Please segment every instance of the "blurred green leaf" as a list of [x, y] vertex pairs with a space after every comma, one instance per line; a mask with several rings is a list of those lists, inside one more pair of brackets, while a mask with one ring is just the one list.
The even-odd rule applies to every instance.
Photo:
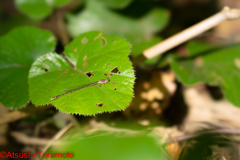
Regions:
[[[133, 96], [133, 86], [135, 78], [131, 62], [129, 61], [128, 57], [130, 49], [130, 44], [123, 39], [119, 38], [106, 36], [99, 32], [90, 32], [81, 35], [76, 38], [68, 45], [66, 47], [64, 52], [70, 61], [75, 65], [76, 69], [74, 69], [59, 55], [52, 53], [40, 57], [32, 66], [29, 77], [30, 95], [32, 102], [36, 105], [43, 105], [51, 103], [57, 108], [63, 112], [90, 115], [105, 112], [109, 112], [119, 110], [124, 110], [130, 102]], [[51, 98], [64, 93], [65, 89], [73, 86], [84, 85], [106, 78], [107, 76], [111, 81], [102, 85], [97, 85], [85, 88], [79, 91], [74, 92], [58, 98], [52, 101]]]
[[166, 67], [166, 66], [171, 64], [172, 62], [178, 58], [180, 58], [180, 56], [178, 54], [174, 53], [169, 53], [165, 56], [163, 56], [158, 64], [158, 68]]
[[[200, 54], [204, 54], [206, 52], [213, 51], [211, 50], [219, 49], [220, 47], [219, 45], [210, 43], [208, 42], [203, 42], [195, 40], [191, 40], [193, 41], [188, 42], [186, 46], [186, 55], [187, 57], [191, 57], [196, 56]], [[158, 65], [159, 69], [160, 68], [164, 67], [170, 64], [175, 60], [180, 59], [178, 58], [183, 58], [180, 54], [176, 53], [168, 53], [168, 54], [163, 56]]]
[[21, 27], [13, 30], [6, 35], [0, 38], [0, 89], [0, 102], [6, 107], [10, 109], [17, 109], [26, 105], [29, 100], [27, 79], [29, 70], [33, 61], [42, 55], [53, 50], [56, 44], [56, 40], [54, 36], [50, 32], [41, 30], [33, 27]]
[[100, 2], [106, 6], [112, 8], [117, 8], [115, 9], [119, 8], [123, 8], [130, 4], [133, 0], [98, 0], [96, 1]]
[[88, 0], [86, 3], [86, 8], [77, 15], [68, 14], [66, 17], [68, 21], [67, 27], [71, 35], [74, 37], [78, 36], [78, 35], [89, 31], [93, 31], [98, 30], [109, 36], [116, 36], [120, 37], [125, 38], [132, 43], [139, 43], [143, 41], [151, 40], [151, 39], [155, 33], [161, 31], [165, 27], [168, 22], [169, 18], [169, 13], [166, 9], [158, 8], [151, 10], [148, 14], [143, 17], [139, 19], [133, 19], [126, 17], [120, 15], [109, 10], [103, 4], [96, 0]]
[[128, 135], [122, 133], [118, 135], [114, 134], [107, 134], [103, 132], [89, 136], [72, 136], [73, 138], [66, 139], [68, 141], [63, 141], [61, 145], [55, 146], [48, 150], [47, 153], [65, 153], [69, 152], [74, 154], [74, 159], [101, 160], [147, 160], [167, 160], [166, 155], [163, 154], [164, 148], [157, 143], [157, 139], [150, 137], [146, 135]]
[[18, 9], [29, 17], [33, 19], [40, 19], [44, 18], [49, 15], [52, 11], [52, 8], [47, 4], [45, 0], [15, 0], [15, 4]]
[[216, 85], [220, 86], [225, 94], [226, 98], [235, 105], [240, 106], [240, 100], [238, 96], [240, 93], [240, 87], [239, 83], [240, 79], [240, 45], [235, 45], [237, 46], [228, 47], [224, 49], [221, 49], [201, 55], [193, 59], [179, 60], [174, 61], [171, 65], [171, 67], [177, 75], [178, 79], [183, 83], [187, 85], [193, 85], [199, 83], [207, 83], [212, 85]]
[[50, 6], [59, 7], [65, 6], [67, 4], [73, 0], [46, 0], [47, 2]]
[[219, 48], [219, 45], [206, 42], [204, 42], [192, 40], [192, 41], [189, 42], [186, 47], [188, 56], [195, 56], [199, 54], [202, 54], [204, 52]]
[[[156, 44], [161, 42], [162, 40], [162, 38], [158, 37], [153, 37], [151, 40], [143, 41], [139, 43], [133, 44], [131, 52], [131, 56], [134, 57], [140, 56], [144, 50], [151, 47]], [[161, 55], [159, 55], [150, 59], [145, 60], [143, 63], [146, 65], [152, 65], [156, 64], [159, 59], [160, 59]]]
[[20, 14], [12, 16], [9, 18], [5, 19], [1, 19], [0, 22], [1, 20], [0, 31], [0, 36], [2, 36], [11, 30], [17, 27], [21, 26], [25, 24], [32, 24], [32, 22], [30, 22], [28, 18], [22, 15], [18, 15]]
[[131, 51], [131, 55], [132, 57], [136, 57], [142, 54], [142, 51], [151, 47], [156, 44], [160, 43], [162, 40], [162, 38], [160, 37], [153, 37], [152, 39], [140, 42], [141, 43], [135, 43], [132, 47]]
[[62, 7], [70, 2], [72, 0], [15, 0], [15, 4], [18, 9], [23, 13], [27, 15], [29, 17], [33, 19], [39, 20], [45, 18], [52, 13], [53, 8], [51, 7]]

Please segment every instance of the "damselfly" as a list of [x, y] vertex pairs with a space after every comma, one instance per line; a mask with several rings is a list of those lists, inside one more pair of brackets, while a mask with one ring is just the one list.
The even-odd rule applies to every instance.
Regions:
[[[54, 100], [65, 95], [72, 93], [85, 88], [95, 85], [100, 84], [106, 83], [110, 81], [107, 77], [106, 79], [103, 79], [96, 82], [91, 83], [83, 87], [79, 88], [73, 87], [66, 89], [65, 90], [66, 93], [56, 96], [50, 99], [53, 100]], [[71, 89], [71, 88], [75, 88], [76, 89]]]

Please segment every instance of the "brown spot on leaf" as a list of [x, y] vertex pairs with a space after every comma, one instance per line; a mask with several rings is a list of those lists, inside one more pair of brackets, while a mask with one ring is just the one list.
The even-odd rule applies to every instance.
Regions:
[[81, 40], [82, 44], [86, 44], [88, 41], [89, 40], [85, 37]]
[[86, 66], [87, 64], [87, 62], [84, 62], [83, 66]]
[[112, 82], [111, 85], [116, 84], [115, 82]]
[[118, 42], [114, 41], [113, 44], [116, 44]]
[[83, 69], [83, 72], [86, 68], [85, 66]]
[[68, 107], [66, 106], [64, 109], [66, 109]]
[[74, 74], [71, 74], [72, 77]]
[[58, 72], [61, 72], [63, 70], [59, 69]]
[[101, 102], [101, 103], [96, 104], [97, 106], [102, 107], [104, 104], [105, 106], [105, 104]]
[[108, 63], [108, 67], [111, 67], [111, 63]]
[[64, 71], [69, 72], [69, 70], [67, 69]]
[[103, 85], [101, 84], [98, 86], [101, 87]]
[[60, 75], [67, 75], [67, 72], [65, 72]]
[[103, 48], [107, 43], [107, 40], [103, 37], [101, 37], [101, 42]]
[[117, 90], [117, 88], [114, 88], [114, 90]]
[[240, 69], [240, 59], [236, 58], [234, 61], [235, 64], [238, 69]]
[[113, 75], [111, 72], [109, 75], [110, 79]]
[[105, 76], [108, 76], [108, 73], [104, 73]]
[[75, 51], [73, 52], [77, 52], [77, 48], [73, 50]]
[[203, 66], [203, 62], [202, 57], [197, 57], [194, 62], [197, 67], [202, 67]]
[[87, 56], [85, 55], [83, 59], [85, 62], [87, 60]]

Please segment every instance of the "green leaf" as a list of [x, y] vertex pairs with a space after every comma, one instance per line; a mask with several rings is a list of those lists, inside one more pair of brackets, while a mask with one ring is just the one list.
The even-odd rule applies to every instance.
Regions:
[[167, 66], [168, 65], [169, 65], [175, 60], [178, 58], [179, 58], [181, 57], [177, 54], [175, 53], [168, 53], [167, 55], [162, 57], [158, 65], [158, 68], [162, 68]]
[[136, 57], [142, 54], [142, 51], [151, 47], [156, 44], [160, 43], [162, 40], [162, 38], [160, 37], [153, 37], [152, 39], [140, 42], [141, 43], [135, 43], [132, 47], [131, 51], [131, 55], [132, 57]]
[[215, 49], [219, 48], [220, 47], [216, 44], [214, 44], [206, 42], [197, 41], [193, 40], [194, 41], [190, 41], [187, 45], [186, 47], [188, 56], [195, 56], [199, 54], [203, 54], [201, 53], [205, 52]]
[[29, 17], [33, 19], [40, 19], [44, 18], [49, 15], [52, 11], [52, 8], [47, 4], [45, 0], [15, 0], [15, 4], [18, 9]]
[[[144, 50], [151, 47], [156, 44], [161, 42], [162, 40], [162, 38], [158, 37], [153, 37], [151, 40], [143, 41], [139, 43], [133, 44], [131, 52], [131, 56], [133, 57], [137, 57], [137, 56], [141, 55]], [[150, 59], [145, 60], [143, 63], [146, 65], [153, 65], [160, 59], [161, 55], [159, 55]]]
[[52, 7], [62, 7], [69, 3], [69, 2], [73, 0], [15, 0], [15, 4], [18, 9], [23, 13], [27, 15], [29, 17], [33, 19], [39, 20], [45, 18], [51, 14], [53, 9]]
[[133, 19], [122, 16], [107, 9], [104, 5], [99, 2], [95, 0], [88, 0], [86, 5], [87, 5], [85, 9], [77, 15], [68, 14], [66, 17], [68, 21], [67, 27], [69, 32], [74, 37], [78, 36], [78, 35], [89, 31], [93, 31], [98, 30], [109, 36], [116, 36], [120, 37], [125, 38], [132, 43], [139, 43], [143, 41], [146, 41], [151, 39], [155, 33], [161, 31], [165, 27], [168, 22], [169, 18], [169, 13], [166, 9], [158, 8], [151, 10], [150, 13], [139, 19]]
[[[133, 69], [128, 58], [130, 49], [130, 44], [123, 39], [119, 38], [106, 36], [99, 32], [91, 32], [80, 35], [76, 38], [68, 45], [66, 47], [64, 52], [68, 58], [74, 65], [76, 69], [74, 69], [67, 63], [65, 59], [58, 55], [53, 53], [48, 54], [41, 57], [33, 64], [29, 74], [30, 95], [32, 102], [36, 105], [43, 105], [51, 103], [60, 110], [64, 112], [88, 115], [92, 115], [97, 113], [108, 112], [119, 110], [124, 110], [130, 102], [133, 96], [133, 86], [135, 78]], [[91, 86], [75, 92], [65, 95], [54, 100], [50, 99], [64, 93], [65, 89], [73, 86], [84, 85], [101, 80], [106, 78], [107, 76], [111, 81], [100, 86], [100, 85]]]
[[235, 45], [237, 46], [227, 47], [227, 48], [211, 52], [197, 57], [193, 59], [174, 61], [171, 66], [174, 71], [177, 75], [178, 79], [183, 83], [187, 85], [193, 85], [199, 83], [207, 83], [212, 85], [216, 85], [220, 86], [225, 94], [226, 98], [235, 105], [240, 106], [240, 100], [238, 95], [240, 94], [240, 87], [239, 83], [240, 79], [240, 45]]
[[46, 0], [49, 5], [52, 6], [58, 7], [62, 7], [66, 5], [73, 0]]
[[56, 40], [54, 36], [50, 32], [41, 30], [33, 27], [21, 27], [13, 30], [6, 35], [0, 38], [0, 98], [0, 102], [6, 107], [10, 109], [17, 109], [24, 106], [29, 100], [27, 79], [29, 70], [33, 61], [42, 55], [53, 50], [56, 44]]
[[[169, 158], [164, 147], [157, 143], [158, 139], [151, 137], [147, 135], [129, 135], [125, 133], [118, 134], [108, 133], [103, 131], [90, 136], [85, 136], [77, 134], [73, 136], [69, 136], [70, 138], [60, 141], [61, 145], [55, 145], [49, 149], [48, 149], [47, 153], [54, 153], [65, 153], [69, 152], [73, 156], [74, 154], [74, 159], [95, 160], [113, 160], [111, 159], [118, 160], [160, 160], [169, 159]], [[58, 159], [57, 157], [50, 159]]]
[[124, 8], [130, 4], [133, 0], [98, 0], [96, 1], [100, 2], [106, 6], [112, 8], [117, 8], [115, 9], [120, 8]]

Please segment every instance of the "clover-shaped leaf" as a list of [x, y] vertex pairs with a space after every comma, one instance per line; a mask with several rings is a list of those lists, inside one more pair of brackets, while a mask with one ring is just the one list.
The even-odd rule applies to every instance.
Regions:
[[32, 63], [36, 59], [40, 56], [52, 51], [54, 49], [56, 42], [55, 38], [50, 32], [41, 30], [33, 27], [22, 27], [15, 29], [10, 32], [6, 35], [0, 38], [0, 102], [6, 107], [10, 109], [16, 109], [21, 107], [25, 105], [30, 100], [28, 94], [28, 85], [27, 83], [28, 73]]
[[[132, 65], [128, 58], [130, 49], [130, 45], [126, 40], [119, 38], [106, 36], [99, 32], [89, 32], [77, 37], [68, 45], [66, 47], [64, 52], [68, 60], [73, 64], [72, 66], [61, 56], [54, 53], [50, 53], [39, 58], [32, 66], [29, 77], [30, 95], [32, 102], [36, 105], [43, 105], [51, 103], [57, 108], [63, 112], [90, 115], [103, 112], [107, 112], [119, 110], [124, 110], [130, 102], [133, 96], [133, 86], [135, 78]], [[105, 83], [88, 86], [90, 84], [96, 83], [100, 80], [108, 79], [110, 80]], [[75, 87], [67, 91], [65, 90], [74, 86], [78, 86], [80, 87]], [[84, 86], [86, 87], [79, 90], [75, 90]], [[64, 95], [56, 98], [57, 95]]]
[[216, 50], [215, 51], [207, 52], [201, 55], [196, 53], [191, 55], [197, 55], [199, 56], [184, 60], [175, 60], [171, 65], [172, 68], [177, 75], [178, 79], [183, 83], [187, 85], [193, 85], [199, 83], [207, 83], [211, 85], [215, 85], [220, 86], [223, 90], [227, 99], [235, 105], [240, 106], [240, 100], [238, 96], [240, 93], [240, 87], [239, 83], [240, 79], [240, 45], [238, 45]]

